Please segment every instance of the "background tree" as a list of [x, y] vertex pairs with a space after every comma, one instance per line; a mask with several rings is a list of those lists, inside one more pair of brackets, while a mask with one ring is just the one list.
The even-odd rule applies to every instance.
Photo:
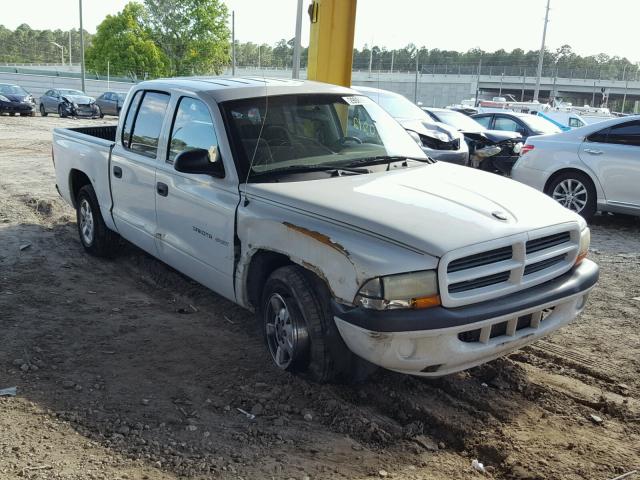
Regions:
[[144, 0], [148, 13], [149, 25], [155, 40], [170, 62], [171, 75], [184, 75], [220, 73], [229, 62], [230, 56], [230, 34], [228, 26], [228, 12], [226, 6], [219, 0]]
[[133, 78], [156, 77], [169, 74], [167, 58], [160, 48], [153, 42], [149, 28], [145, 25], [148, 16], [144, 5], [132, 2], [124, 7], [123, 11], [115, 15], [108, 15], [97, 28], [91, 47], [86, 50], [85, 58], [87, 69], [106, 73], [108, 61], [111, 75], [126, 75]]

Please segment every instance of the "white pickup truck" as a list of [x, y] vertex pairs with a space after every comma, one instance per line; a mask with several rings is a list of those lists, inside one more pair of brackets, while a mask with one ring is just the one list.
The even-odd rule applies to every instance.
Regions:
[[54, 130], [53, 154], [59, 193], [76, 208], [79, 236], [87, 252], [101, 256], [113, 255], [120, 236], [230, 300], [256, 312], [274, 364], [281, 369], [302, 373], [317, 381], [341, 380], [371, 364], [410, 374], [440, 377], [496, 358], [533, 341], [572, 321], [584, 308], [588, 293], [598, 280], [598, 266], [586, 258], [591, 236], [584, 220], [545, 195], [506, 178], [429, 159], [409, 134], [373, 101], [349, 89], [312, 82], [252, 78], [164, 79], [140, 83], [128, 94], [119, 125]]

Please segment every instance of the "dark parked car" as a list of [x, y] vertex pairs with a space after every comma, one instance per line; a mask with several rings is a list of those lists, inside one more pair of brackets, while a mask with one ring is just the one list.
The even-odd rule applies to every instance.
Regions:
[[524, 141], [520, 133], [507, 131], [489, 130], [472, 118], [462, 113], [448, 109], [422, 107], [435, 121], [444, 123], [463, 133], [469, 149], [471, 166], [484, 170], [509, 175], [513, 166], [517, 160]]
[[35, 101], [32, 95], [18, 85], [6, 84], [0, 83], [0, 113], [9, 113], [9, 115], [13, 116], [17, 113], [23, 116], [34, 116], [36, 110]]
[[99, 109], [101, 119], [105, 115], [112, 115], [119, 116], [121, 109], [127, 95], [121, 93], [115, 92], [105, 92], [96, 99], [96, 103]]
[[46, 116], [50, 113], [56, 113], [63, 117], [71, 116], [74, 117], [98, 117], [100, 113], [99, 109], [95, 102], [95, 99], [78, 90], [66, 89], [51, 89], [40, 97], [40, 112], [42, 116]]
[[489, 113], [480, 113], [472, 116], [472, 118], [489, 130], [495, 130], [516, 132], [521, 134], [524, 140], [530, 136], [561, 133], [562, 129], [554, 124], [543, 118], [529, 113], [505, 112], [493, 112]]

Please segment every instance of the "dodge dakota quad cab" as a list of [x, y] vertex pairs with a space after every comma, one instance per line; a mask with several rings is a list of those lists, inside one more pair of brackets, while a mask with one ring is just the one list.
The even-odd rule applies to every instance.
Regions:
[[584, 308], [588, 293], [598, 279], [598, 266], [586, 258], [591, 235], [583, 219], [540, 192], [506, 178], [429, 159], [413, 138], [372, 100], [350, 89], [312, 82], [249, 78], [148, 80], [135, 86], [127, 97], [118, 126], [55, 129], [52, 152], [59, 192], [77, 211], [79, 237], [87, 252], [101, 257], [113, 254], [120, 236], [230, 300], [256, 312], [273, 364], [284, 370], [298, 372], [317, 381], [341, 380], [373, 364], [408, 374], [440, 377], [496, 358], [537, 339], [572, 321]]

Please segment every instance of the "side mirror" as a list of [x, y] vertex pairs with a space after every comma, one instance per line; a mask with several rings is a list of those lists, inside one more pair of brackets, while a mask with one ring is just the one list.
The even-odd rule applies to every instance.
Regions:
[[217, 147], [213, 147], [209, 150], [203, 149], [195, 149], [183, 151], [175, 157], [174, 166], [175, 170], [183, 173], [196, 174], [205, 174], [220, 178], [224, 178], [224, 168], [220, 159]]

